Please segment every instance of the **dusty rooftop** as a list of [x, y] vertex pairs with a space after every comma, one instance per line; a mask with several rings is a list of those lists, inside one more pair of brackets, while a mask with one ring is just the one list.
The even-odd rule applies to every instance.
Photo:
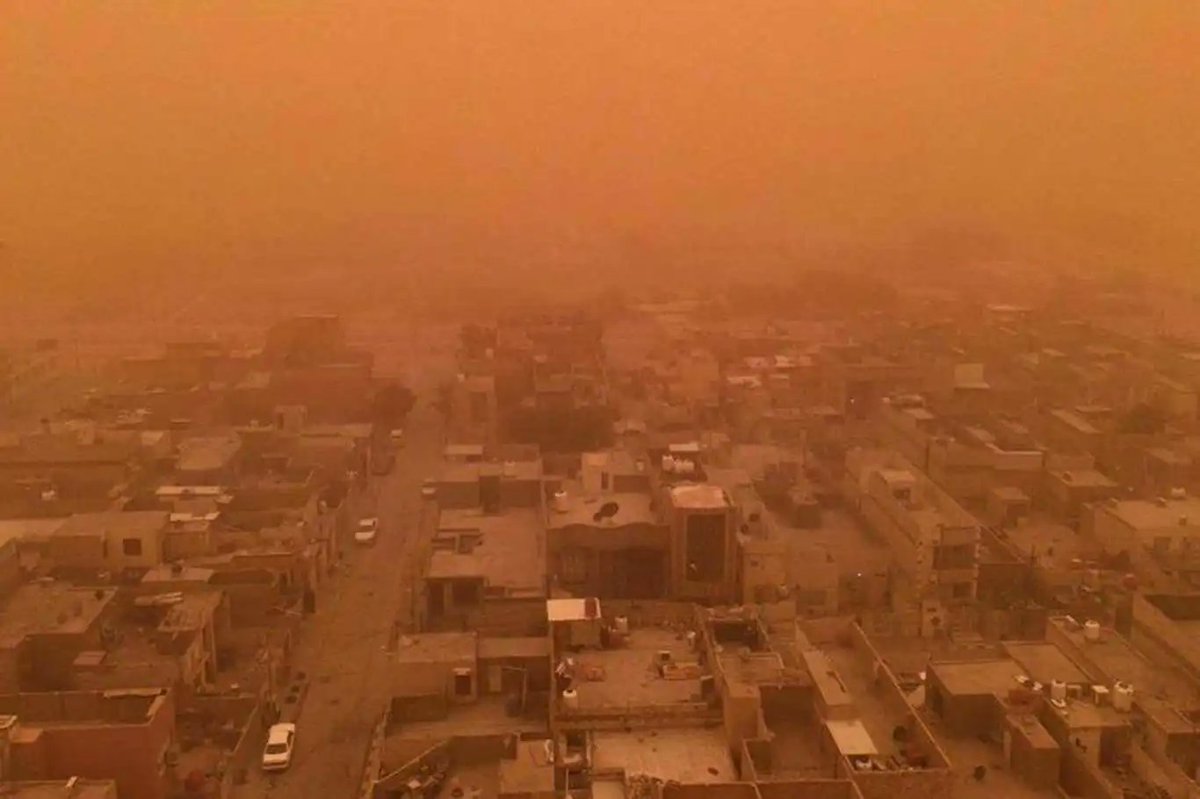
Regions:
[[1015, 688], [1020, 687], [1016, 680], [1016, 676], [1028, 676], [1024, 668], [1011, 658], [1001, 658], [975, 661], [943, 662], [931, 662], [930, 668], [949, 694], [957, 696], [1004, 695]]
[[[590, 497], [572, 493], [568, 488], [566, 501], [547, 512], [547, 524], [550, 529], [559, 529], [576, 525], [601, 528], [640, 524], [657, 524], [657, 518], [652, 508], [652, 497], [645, 493], [613, 493]], [[617, 509], [615, 514], [596, 522], [594, 516], [601, 507], [611, 502]]]
[[401, 637], [395, 650], [391, 657], [397, 663], [444, 663], [476, 659], [478, 644], [477, 634], [473, 632], [466, 633], [425, 633]]
[[63, 537], [123, 535], [133, 537], [141, 537], [166, 528], [169, 517], [168, 511], [148, 511], [109, 511], [74, 514], [53, 532], [55, 536]]
[[1065, 653], [1057, 646], [1051, 643], [1037, 642], [1010, 642], [1003, 644], [1004, 651], [1033, 679], [1046, 685], [1055, 680], [1059, 680], [1068, 684], [1085, 684], [1090, 682], [1084, 671]]
[[1190, 534], [1195, 533], [1200, 526], [1200, 497], [1187, 497], [1182, 499], [1167, 499], [1163, 501], [1126, 500], [1104, 506], [1100, 511], [1109, 514], [1137, 531], [1143, 531], [1150, 533], [1170, 528], [1179, 533], [1186, 532]]
[[1077, 486], [1091, 488], [1116, 488], [1118, 484], [1097, 469], [1071, 469], [1067, 470], [1055, 470], [1048, 473], [1068, 486]]
[[116, 590], [108, 588], [77, 588], [64, 583], [45, 581], [19, 586], [0, 609], [0, 647], [12, 647], [29, 635], [48, 634], [83, 634], [96, 622], [109, 606], [116, 594]]
[[51, 537], [66, 521], [65, 516], [55, 518], [24, 518], [0, 520], [0, 545], [11, 540], [42, 540]]
[[176, 469], [181, 472], [202, 472], [219, 470], [228, 467], [241, 449], [241, 440], [235, 435], [224, 435], [220, 436], [200, 436], [184, 439], [179, 443]]
[[676, 508], [708, 510], [730, 508], [730, 502], [725, 492], [720, 486], [704, 484], [683, 484], [672, 487], [669, 492], [672, 503]]
[[737, 781], [737, 774], [723, 730], [715, 729], [669, 729], [628, 732], [598, 732], [594, 734], [593, 770], [600, 771], [621, 769], [630, 777], [643, 776], [683, 783], [712, 783]]
[[[575, 683], [581, 710], [590, 709], [666, 705], [697, 701], [700, 695], [700, 677], [709, 670], [698, 665], [696, 653], [690, 649], [685, 636], [672, 630], [649, 627], [632, 628], [626, 648], [603, 650], [588, 650], [575, 655], [578, 677]], [[659, 674], [654, 661], [661, 651], [671, 652], [672, 661], [680, 665], [680, 669], [669, 677]]]
[[499, 514], [489, 515], [477, 510], [446, 510], [440, 512], [437, 538], [450, 544], [455, 539], [470, 542], [469, 547], [435, 548], [431, 555], [427, 577], [431, 579], [483, 578], [487, 587], [505, 588], [515, 591], [529, 591], [539, 595], [544, 591], [545, 569], [544, 533], [540, 511], [536, 509], [509, 509]]

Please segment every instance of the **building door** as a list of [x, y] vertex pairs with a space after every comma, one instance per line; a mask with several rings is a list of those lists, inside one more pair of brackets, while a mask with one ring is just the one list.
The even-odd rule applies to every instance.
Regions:
[[503, 692], [503, 671], [501, 666], [488, 666], [487, 677], [488, 693], [495, 695]]

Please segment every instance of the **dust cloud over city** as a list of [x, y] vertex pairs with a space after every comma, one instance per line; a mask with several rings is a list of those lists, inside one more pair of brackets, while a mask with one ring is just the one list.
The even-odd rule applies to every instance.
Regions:
[[1092, 263], [1193, 272], [1200, 165], [1196, 105], [1200, 8], [1190, 3], [1041, 3], [1019, 10], [1006, 3], [936, 1], [915, 10], [881, 3], [758, 2], [568, 3], [282, 3], [256, 2], [78, 4], [8, 2], [0, 12], [5, 68], [0, 77], [5, 265], [30, 275], [293, 270], [299, 267], [435, 272], [450, 268], [515, 269], [527, 264], [569, 281], [633, 264], [633, 274], [699, 257], [723, 271], [822, 259], [831, 249], [898, 248], [929, 230], [964, 231], [1002, 241], [1011, 253], [1086, 270]]
[[1183, 2], [706, 2], [325, 2], [293, 0], [73, 3], [8, 0], [0, 19], [0, 794], [21, 799], [1131, 799], [1200, 797], [1200, 125], [1200, 4]]

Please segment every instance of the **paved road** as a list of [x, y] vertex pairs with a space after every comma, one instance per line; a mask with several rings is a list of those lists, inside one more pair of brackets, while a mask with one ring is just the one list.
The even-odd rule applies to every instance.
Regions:
[[407, 447], [399, 453], [393, 473], [377, 480], [361, 516], [376, 512], [382, 522], [378, 544], [350, 552], [345, 570], [339, 571], [319, 594], [317, 613], [305, 622], [296, 654], [296, 668], [307, 673], [311, 684], [299, 717], [295, 760], [289, 772], [269, 777], [252, 767], [248, 783], [235, 789], [235, 799], [287, 798], [292, 799], [350, 799], [357, 787], [372, 726], [377, 721], [387, 695], [387, 649], [394, 644], [393, 620], [411, 618], [411, 578], [421, 505], [420, 484], [437, 464], [441, 444], [440, 419], [422, 402], [409, 420]]

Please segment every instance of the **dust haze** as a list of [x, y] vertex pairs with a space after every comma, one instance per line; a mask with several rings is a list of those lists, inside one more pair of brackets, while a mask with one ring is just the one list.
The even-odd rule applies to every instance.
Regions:
[[777, 273], [846, 256], [882, 262], [916, 258], [922, 241], [969, 238], [971, 257], [1018, 259], [1074, 271], [1111, 267], [1186, 275], [1196, 272], [1194, 221], [1200, 217], [1200, 134], [1197, 129], [1200, 5], [1174, 2], [1096, 3], [926, 2], [918, 8], [868, 2], [750, 2], [296, 3], [262, 2], [55, 4], [33, 1], [6, 2], [0, 12], [0, 254], [10, 285], [81, 295], [116, 280], [199, 279], [328, 270], [350, 277], [376, 271], [430, 283], [438, 277], [484, 274], [499, 282], [575, 285], [649, 274], [726, 279], [730, 274]]

